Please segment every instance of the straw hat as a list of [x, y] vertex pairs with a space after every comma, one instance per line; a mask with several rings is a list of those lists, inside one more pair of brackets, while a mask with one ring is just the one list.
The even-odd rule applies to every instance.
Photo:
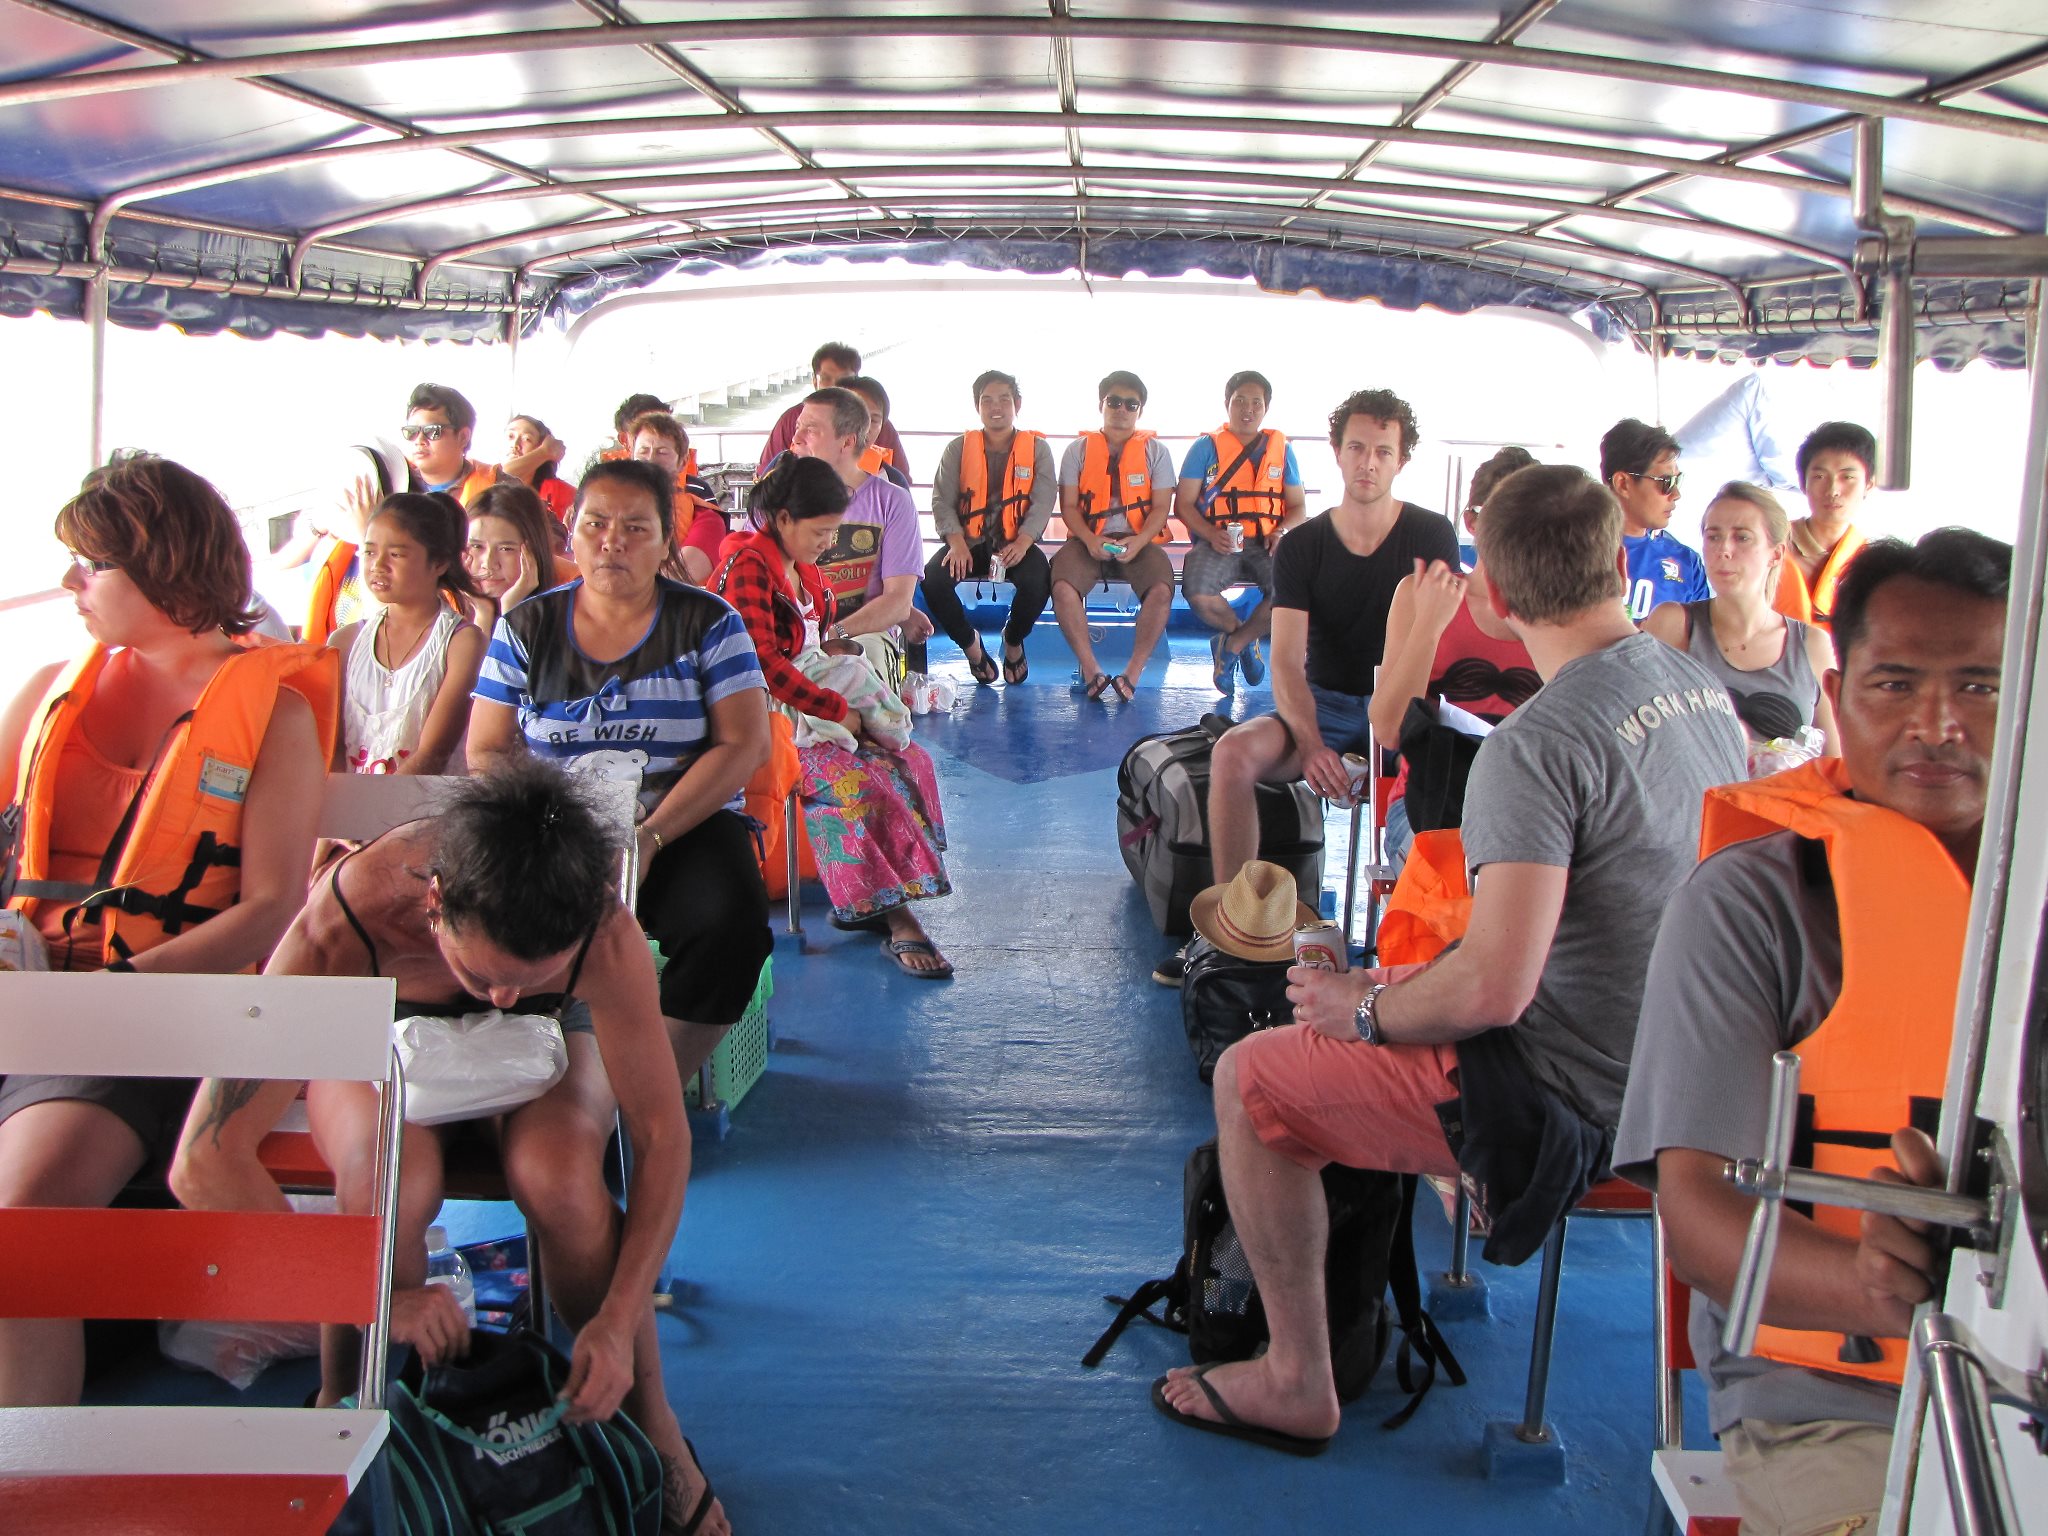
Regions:
[[1238, 958], [1255, 961], [1292, 960], [1293, 934], [1298, 927], [1317, 921], [1317, 914], [1297, 900], [1294, 878], [1284, 867], [1255, 859], [1246, 863], [1232, 881], [1200, 891], [1191, 902], [1191, 920], [1197, 932], [1215, 947]]

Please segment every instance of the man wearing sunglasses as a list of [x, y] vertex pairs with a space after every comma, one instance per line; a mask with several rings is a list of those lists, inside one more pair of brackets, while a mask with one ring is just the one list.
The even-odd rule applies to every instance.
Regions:
[[475, 409], [461, 393], [447, 386], [425, 383], [416, 386], [409, 399], [406, 422], [400, 430], [405, 456], [428, 491], [448, 493], [465, 505], [484, 489], [506, 476], [497, 465], [473, 462], [467, 457], [476, 421]]
[[[1118, 370], [1099, 381], [1102, 429], [1083, 433], [1065, 450], [1060, 467], [1060, 511], [1067, 537], [1051, 561], [1052, 598], [1061, 633], [1080, 664], [1081, 683], [1088, 699], [1104, 700], [1110, 691], [1127, 702], [1165, 627], [1174, 592], [1174, 571], [1158, 540], [1164, 532], [1176, 485], [1171, 457], [1151, 432], [1136, 427], [1147, 400], [1146, 386], [1134, 373]], [[1131, 658], [1124, 671], [1112, 677], [1099, 666], [1090, 639], [1085, 609], [1086, 594], [1097, 582], [1127, 581], [1141, 600]]]
[[1621, 502], [1624, 518], [1624, 544], [1628, 567], [1627, 605], [1630, 618], [1638, 624], [1659, 604], [1707, 601], [1712, 595], [1700, 555], [1665, 531], [1680, 497], [1679, 444], [1669, 432], [1630, 417], [1613, 426], [1601, 440], [1601, 478]]

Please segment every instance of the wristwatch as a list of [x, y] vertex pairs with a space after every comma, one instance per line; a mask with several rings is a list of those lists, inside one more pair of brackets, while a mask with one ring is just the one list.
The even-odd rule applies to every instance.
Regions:
[[843, 623], [833, 625], [828, 632], [827, 639], [844, 642], [851, 639]]
[[1379, 1046], [1385, 1043], [1377, 1017], [1377, 1007], [1380, 996], [1388, 987], [1389, 983], [1375, 983], [1358, 1004], [1355, 1013], [1355, 1026], [1360, 1040], [1368, 1045]]

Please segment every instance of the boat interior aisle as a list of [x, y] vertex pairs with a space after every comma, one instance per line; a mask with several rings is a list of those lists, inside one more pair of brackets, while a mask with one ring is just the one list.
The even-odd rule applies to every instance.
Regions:
[[[1437, 1387], [1403, 1430], [1377, 1427], [1401, 1402], [1391, 1360], [1321, 1461], [1306, 1462], [1174, 1427], [1149, 1406], [1149, 1382], [1187, 1357], [1181, 1337], [1139, 1324], [1091, 1372], [1079, 1360], [1114, 1312], [1103, 1298], [1171, 1270], [1179, 1239], [1182, 1160], [1214, 1123], [1180, 1026], [1178, 997], [1148, 976], [1166, 950], [1119, 858], [1114, 830], [1115, 764], [1130, 741], [1215, 708], [1205, 645], [1183, 634], [1133, 704], [1103, 708], [1069, 689], [1070, 662], [1049, 626], [1034, 637], [1026, 686], [976, 690], [942, 643], [933, 661], [964, 690], [955, 712], [918, 725], [940, 768], [955, 889], [928, 921], [960, 975], [950, 984], [918, 982], [887, 967], [874, 936], [834, 932], [815, 897], [805, 910], [806, 952], [778, 939], [771, 1064], [719, 1145], [700, 1144], [677, 1254], [677, 1308], [660, 1322], [672, 1395], [740, 1532], [879, 1532], [1435, 1530], [1636, 1531], [1648, 1507], [1652, 1385], [1648, 1235], [1643, 1222], [1574, 1223], [1551, 1387], [1552, 1421], [1566, 1447], [1567, 1484], [1505, 1491], [1480, 1471], [1485, 1424], [1521, 1413], [1538, 1265], [1485, 1274], [1494, 1316], [1444, 1325], [1471, 1384]], [[1447, 1262], [1448, 1222], [1428, 1199], [1416, 1223], [1424, 1280]]]

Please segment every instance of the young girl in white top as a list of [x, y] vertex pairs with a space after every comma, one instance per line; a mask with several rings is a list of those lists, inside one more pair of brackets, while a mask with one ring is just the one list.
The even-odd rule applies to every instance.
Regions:
[[443, 772], [466, 729], [471, 694], [487, 644], [482, 632], [447, 601], [450, 593], [473, 599], [478, 594], [462, 561], [466, 522], [460, 506], [445, 495], [397, 493], [382, 500], [367, 523], [361, 553], [364, 586], [381, 608], [370, 617], [337, 631], [331, 642], [342, 653], [343, 705], [336, 769], [364, 773], [435, 774]]

